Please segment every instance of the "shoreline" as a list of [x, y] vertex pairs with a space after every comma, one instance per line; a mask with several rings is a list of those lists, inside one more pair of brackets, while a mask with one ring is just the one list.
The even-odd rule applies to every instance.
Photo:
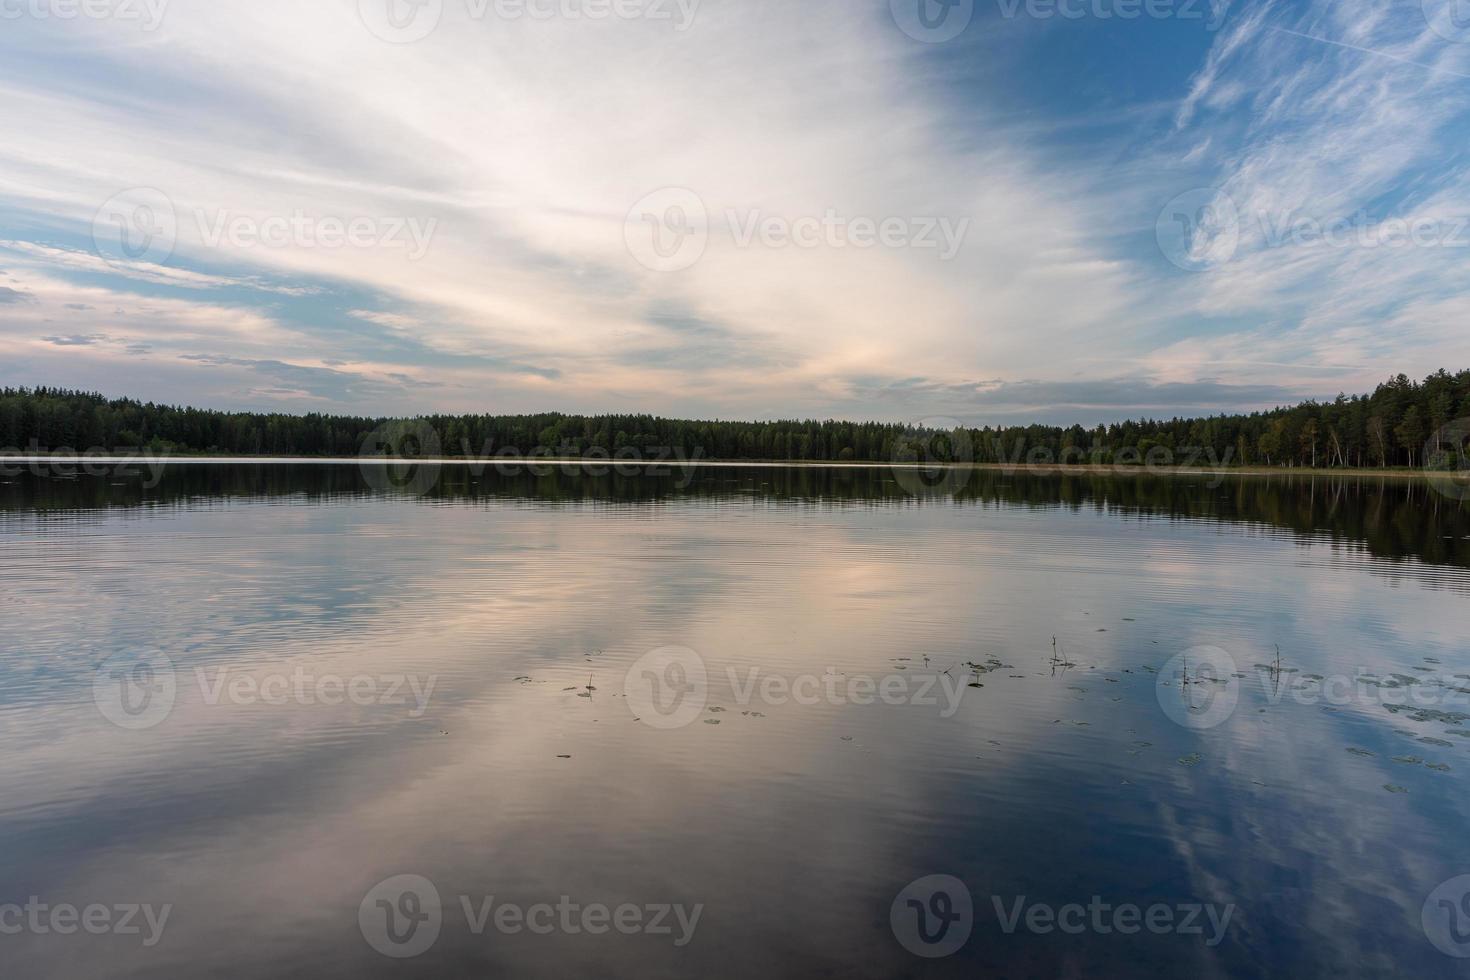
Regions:
[[[509, 456], [478, 459], [459, 457], [412, 458], [386, 457], [321, 457], [157, 455], [141, 452], [134, 455], [0, 455], [0, 466], [55, 464], [81, 466], [138, 464], [219, 466], [232, 465], [300, 465], [349, 466], [428, 465], [457, 468], [532, 467], [599, 467], [610, 470], [624, 467], [740, 469], [820, 469], [843, 470], [919, 469], [957, 471], [968, 470], [1036, 475], [1184, 477], [1192, 476], [1227, 477], [1331, 477], [1338, 478], [1416, 480], [1457, 479], [1456, 473], [1406, 469], [1334, 469], [1318, 468], [1149, 466], [1145, 464], [1101, 464], [963, 463], [931, 464], [885, 462], [798, 460], [624, 459], [593, 457]], [[1460, 472], [1459, 479], [1470, 480], [1470, 472]]]

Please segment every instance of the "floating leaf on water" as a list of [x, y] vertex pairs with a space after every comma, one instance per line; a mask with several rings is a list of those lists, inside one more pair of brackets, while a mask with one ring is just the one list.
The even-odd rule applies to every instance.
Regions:
[[[1470, 714], [1425, 708], [1421, 709], [1412, 709], [1412, 713], [1408, 715], [1409, 720], [1417, 722], [1424, 722], [1433, 721], [1454, 726], [1458, 726], [1470, 719]], [[1409, 706], [1403, 705], [1384, 705], [1390, 712], [1396, 714], [1405, 710], [1411, 710]]]

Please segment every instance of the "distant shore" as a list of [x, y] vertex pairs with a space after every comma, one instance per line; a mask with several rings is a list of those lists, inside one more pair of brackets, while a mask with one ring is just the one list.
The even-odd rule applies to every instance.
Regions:
[[1470, 472], [1458, 473], [1405, 468], [1364, 468], [1153, 466], [1142, 464], [953, 463], [937, 464], [866, 461], [663, 459], [612, 459], [603, 457], [495, 456], [487, 458], [443, 457], [422, 458], [189, 455], [190, 454], [140, 452], [132, 455], [12, 455], [0, 454], [0, 467], [30, 464], [97, 465], [150, 464], [156, 466], [172, 464], [199, 465], [315, 465], [342, 466], [431, 465], [462, 468], [529, 467], [583, 467], [604, 469], [789, 468], [842, 470], [915, 469], [959, 471], [966, 470], [1038, 475], [1181, 477], [1201, 476], [1296, 477], [1414, 480], [1444, 479], [1470, 483]]

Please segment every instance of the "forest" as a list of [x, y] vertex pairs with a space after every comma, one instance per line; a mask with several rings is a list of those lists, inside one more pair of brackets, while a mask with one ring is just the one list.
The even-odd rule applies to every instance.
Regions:
[[828, 421], [685, 421], [645, 415], [435, 415], [412, 419], [214, 411], [45, 387], [0, 389], [0, 454], [145, 451], [172, 454], [343, 457], [390, 454], [480, 458], [541, 455], [634, 457], [645, 454], [705, 460], [1143, 464], [1238, 466], [1334, 469], [1420, 467], [1439, 470], [1466, 469], [1465, 441], [1470, 432], [1470, 369], [1452, 375], [1443, 369], [1419, 382], [1399, 373], [1373, 392], [1243, 414], [1187, 418], [1131, 420], [1093, 427], [990, 426], [939, 431], [892, 423]]

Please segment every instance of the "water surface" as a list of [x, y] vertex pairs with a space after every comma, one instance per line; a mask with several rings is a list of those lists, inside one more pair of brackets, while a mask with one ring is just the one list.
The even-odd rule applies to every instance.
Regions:
[[[396, 492], [352, 467], [170, 465], [158, 485], [141, 475], [0, 477], [0, 902], [172, 906], [161, 937], [26, 930], [0, 938], [7, 976], [1034, 976], [1458, 976], [1466, 967], [1430, 942], [1421, 915], [1435, 887], [1466, 872], [1470, 709], [1470, 510], [1415, 483], [1311, 479], [1114, 478], [978, 473], [962, 487], [915, 495], [888, 470], [710, 469], [683, 476], [507, 475], [447, 467], [422, 497]], [[1093, 902], [1233, 909], [1223, 934], [1007, 931], [996, 910]], [[493, 903], [700, 907], [692, 933], [474, 930], [474, 910]], [[431, 882], [442, 903], [437, 940], [415, 958], [387, 958], [367, 938], [359, 913], [379, 883], [408, 874]], [[951, 956], [926, 960], [890, 918], [895, 897], [930, 874], [961, 880], [974, 902], [968, 937]], [[667, 658], [695, 656], [708, 676], [689, 723], [647, 707], [648, 677], [684, 683]], [[1178, 654], [1208, 647], [1225, 653], [1239, 673], [1213, 674], [1200, 658], [1180, 676]], [[159, 690], [173, 694], [121, 715], [109, 692]], [[867, 680], [899, 696], [863, 698]]]

